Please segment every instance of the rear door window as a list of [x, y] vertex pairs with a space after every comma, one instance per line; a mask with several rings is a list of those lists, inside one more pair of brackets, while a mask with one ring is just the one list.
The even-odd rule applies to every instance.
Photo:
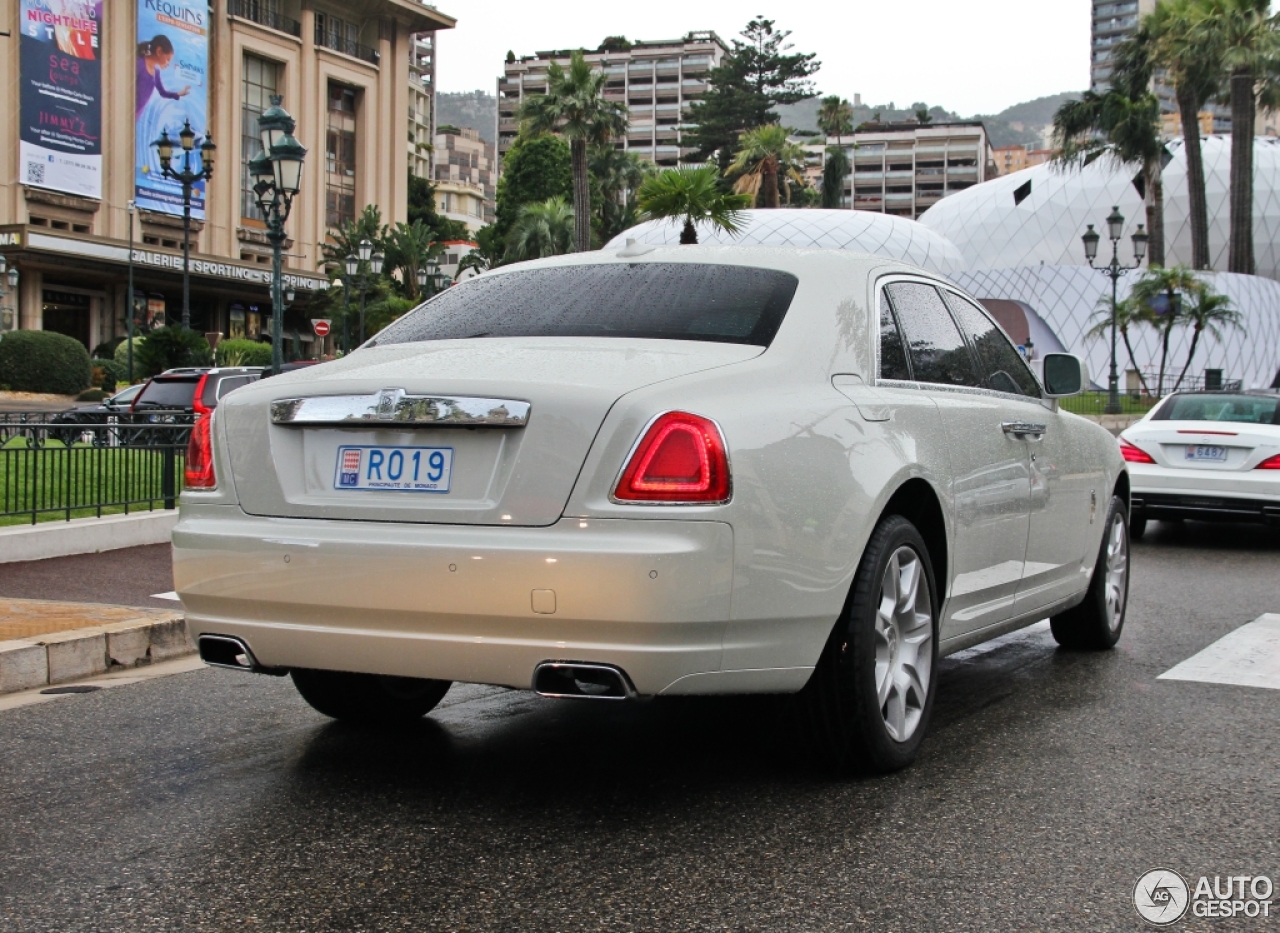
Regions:
[[953, 293], [943, 291], [961, 329], [968, 338], [977, 356], [981, 386], [992, 390], [1038, 398], [1040, 393], [1034, 376], [1003, 330], [984, 311]]
[[917, 382], [978, 388], [980, 384], [970, 351], [936, 288], [923, 283], [897, 282], [887, 286], [894, 312], [906, 337], [913, 376]]
[[911, 376], [904, 344], [900, 330], [893, 314], [887, 292], [881, 292], [879, 379], [909, 381]]
[[610, 263], [526, 270], [482, 276], [450, 288], [386, 328], [369, 345], [387, 345], [436, 340], [499, 337], [603, 337], [690, 340], [768, 346], [779, 329], [798, 285], [798, 278], [786, 272], [741, 266], [689, 263]]

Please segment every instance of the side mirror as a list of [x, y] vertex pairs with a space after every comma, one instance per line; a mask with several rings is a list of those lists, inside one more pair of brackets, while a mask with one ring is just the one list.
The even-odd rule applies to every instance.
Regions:
[[1043, 382], [1046, 396], [1050, 398], [1058, 398], [1076, 395], [1084, 392], [1089, 382], [1089, 375], [1086, 363], [1077, 355], [1062, 353], [1047, 353], [1043, 359]]

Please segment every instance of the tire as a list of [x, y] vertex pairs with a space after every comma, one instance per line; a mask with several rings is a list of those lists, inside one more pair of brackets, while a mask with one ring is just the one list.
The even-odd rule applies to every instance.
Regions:
[[451, 685], [449, 681], [308, 669], [296, 669], [290, 672], [295, 687], [306, 702], [319, 712], [334, 719], [374, 723], [406, 723], [418, 720], [432, 710], [446, 694]]
[[1145, 533], [1147, 526], [1147, 518], [1143, 515], [1132, 515], [1129, 520], [1129, 535], [1130, 541], [1137, 541], [1141, 540]]
[[859, 565], [846, 606], [800, 699], [821, 757], [841, 770], [861, 769], [879, 773], [896, 771], [913, 763], [926, 732], [936, 690], [938, 626], [938, 602], [928, 549], [913, 523], [894, 514], [881, 520], [872, 534]]
[[1127, 604], [1129, 580], [1129, 545], [1131, 534], [1127, 509], [1122, 498], [1113, 496], [1109, 505], [1103, 537], [1085, 599], [1077, 606], [1050, 619], [1052, 634], [1059, 645], [1065, 648], [1088, 650], [1106, 650], [1115, 646], [1122, 632]]

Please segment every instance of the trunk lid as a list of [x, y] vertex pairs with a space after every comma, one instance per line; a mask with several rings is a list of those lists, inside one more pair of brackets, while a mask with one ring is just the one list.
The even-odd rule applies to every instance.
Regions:
[[[346, 359], [262, 381], [224, 399], [218, 417], [227, 441], [235, 489], [242, 508], [253, 515], [303, 518], [530, 526], [551, 525], [561, 516], [600, 424], [615, 401], [631, 390], [695, 372], [745, 361], [764, 351], [758, 346], [696, 342], [578, 338], [493, 338], [405, 344], [362, 349]], [[362, 482], [413, 469], [415, 452], [421, 468], [429, 461], [439, 467], [431, 478], [442, 475], [447, 461], [447, 488], [412, 490], [345, 486], [355, 465]], [[491, 415], [475, 419], [434, 400], [469, 399]], [[406, 418], [420, 417], [417, 424], [378, 420], [377, 404], [384, 402], [383, 418], [399, 399]], [[273, 402], [329, 398], [329, 402], [275, 404], [276, 421], [294, 414], [301, 420], [273, 423]], [[521, 402], [528, 405], [527, 421], [520, 425]]]
[[1280, 439], [1280, 427], [1223, 421], [1169, 421], [1142, 421], [1123, 432], [1124, 437], [1153, 457], [1160, 466], [1211, 471], [1244, 471], [1253, 469], [1262, 459], [1273, 454]]

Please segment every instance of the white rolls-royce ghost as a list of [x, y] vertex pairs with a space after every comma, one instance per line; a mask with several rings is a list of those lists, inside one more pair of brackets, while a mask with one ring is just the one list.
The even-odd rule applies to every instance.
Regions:
[[291, 677], [304, 699], [328, 716], [366, 720], [416, 718], [431, 710], [455, 680], [530, 689], [549, 696], [610, 699], [683, 694], [798, 693], [830, 758], [882, 771], [912, 761], [927, 727], [941, 657], [1048, 617], [1061, 645], [1102, 650], [1119, 639], [1128, 595], [1128, 476], [1114, 437], [1059, 407], [1056, 398], [1080, 391], [1088, 378], [1078, 357], [1048, 354], [1041, 383], [981, 306], [947, 281], [892, 260], [837, 251], [711, 246], [660, 248], [630, 245], [625, 250], [579, 254], [505, 267], [443, 291], [341, 360], [243, 387], [194, 430], [174, 543], [176, 585], [192, 636], [207, 663]]

